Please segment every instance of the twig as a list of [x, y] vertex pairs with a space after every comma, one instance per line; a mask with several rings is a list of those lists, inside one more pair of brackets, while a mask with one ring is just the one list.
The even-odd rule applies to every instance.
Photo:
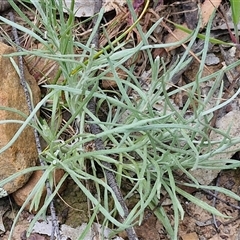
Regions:
[[[117, 184], [115, 175], [112, 168], [111, 164], [103, 161], [102, 163], [105, 168], [104, 171], [105, 172], [108, 184], [112, 189], [124, 212], [124, 216], [122, 217], [123, 221], [126, 219], [129, 213], [128, 209], [126, 205], [122, 194]], [[127, 229], [126, 230], [129, 240], [138, 240], [138, 238], [133, 227], [131, 227]], [[102, 131], [98, 125], [93, 123], [91, 124], [90, 125], [90, 130], [92, 134], [98, 134]], [[95, 140], [95, 149], [98, 150], [102, 150], [105, 148], [102, 139], [99, 138]], [[88, 108], [91, 112], [95, 114], [96, 110], [96, 104], [94, 99], [91, 99], [88, 104]], [[93, 121], [89, 116], [88, 118], [89, 121]]]
[[[20, 82], [23, 88], [26, 99], [27, 104], [28, 106], [29, 112], [33, 112], [33, 107], [31, 103], [30, 93], [29, 93], [24, 75], [24, 68], [22, 55], [19, 55], [18, 59], [19, 73]], [[51, 201], [50, 206], [51, 215], [53, 228], [51, 239], [52, 240], [54, 239], [54, 233], [56, 233], [57, 239], [60, 239], [60, 233], [57, 220], [56, 213], [53, 201]], [[39, 135], [36, 129], [34, 127], [34, 133], [38, 155], [40, 157], [41, 151], [42, 152]], [[15, 27], [12, 27], [12, 31], [16, 45], [17, 51], [20, 52], [22, 51], [20, 47], [20, 43], [17, 31]], [[52, 193], [52, 190], [48, 180], [47, 180], [45, 184], [47, 190], [47, 194], [49, 197]], [[13, 13], [11, 11], [9, 14], [11, 22], [15, 22]], [[39, 159], [40, 164], [41, 166], [45, 166], [46, 165], [44, 161], [39, 157]], [[36, 122], [36, 116], [33, 120]]]
[[[218, 193], [218, 191], [216, 190], [214, 190], [213, 205], [214, 208], [216, 208], [216, 201]], [[213, 223], [217, 231], [218, 231], [219, 227], [219, 226], [216, 220], [216, 215], [214, 214], [212, 214], [213, 218]], [[218, 187], [221, 175], [221, 173], [220, 173], [217, 178], [215, 186], [216, 186]]]
[[[240, 211], [240, 206], [237, 206], [227, 201], [226, 201], [219, 197], [216, 191], [214, 191], [215, 193], [212, 192], [212, 191], [204, 189], [202, 189], [199, 187], [201, 190], [203, 192], [224, 203], [227, 205], [232, 207]], [[178, 180], [175, 182], [179, 185], [177, 186], [187, 186], [182, 183], [183, 181], [183, 180], [187, 182], [188, 183], [192, 183], [190, 184], [194, 183], [189, 179], [184, 177], [180, 176], [175, 172], [175, 174], [176, 174], [180, 177], [181, 177], [181, 181], [179, 180]]]
[[[102, 7], [102, 0], [95, 0], [94, 9], [94, 14], [96, 15], [93, 19], [93, 25], [97, 25], [96, 24], [98, 18], [98, 15], [97, 15], [101, 9]], [[96, 49], [99, 49], [99, 29], [96, 30], [98, 31], [96, 31], [92, 40], [92, 44], [94, 45]]]
[[224, 200], [216, 195], [216, 194], [211, 192], [211, 191], [203, 189], [200, 190], [202, 191], [207, 194], [208, 194], [213, 197], [229, 206], [231, 206], [231, 207], [236, 209], [240, 211], [240, 206], [235, 205], [229, 202]]
[[[113, 191], [123, 210], [124, 214], [122, 217], [123, 222], [127, 217], [129, 213], [128, 209], [125, 202], [122, 194], [118, 186], [114, 172], [110, 163], [103, 161], [102, 163], [105, 168], [104, 170], [107, 180], [108, 184], [111, 188]], [[138, 240], [138, 238], [133, 227], [130, 227], [126, 229], [126, 230], [128, 237], [129, 240]], [[96, 114], [96, 103], [94, 98], [93, 98], [89, 101], [88, 105], [88, 109], [89, 109], [91, 113]], [[92, 134], [98, 134], [102, 132], [100, 128], [97, 124], [91, 123], [90, 126], [90, 130]], [[98, 150], [102, 150], [105, 148], [102, 139], [99, 138], [95, 140], [95, 149]], [[99, 12], [102, 6], [102, 0], [97, 0], [99, 1], [95, 1], [95, 8], [94, 10], [95, 14]], [[92, 43], [97, 47], [99, 46], [99, 32], [97, 31], [93, 39]], [[87, 120], [92, 121], [94, 120], [89, 116], [87, 116]], [[95, 17], [93, 21], [95, 25], [97, 18], [98, 17]]]

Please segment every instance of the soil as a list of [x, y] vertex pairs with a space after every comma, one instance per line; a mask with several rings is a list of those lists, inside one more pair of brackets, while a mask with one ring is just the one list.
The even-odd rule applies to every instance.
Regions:
[[[239, 239], [240, 235], [240, 206], [238, 202], [221, 193], [215, 192], [210, 193], [201, 191], [195, 191], [191, 193], [201, 200], [207, 203], [211, 206], [215, 206], [218, 211], [232, 218], [223, 218], [214, 216], [206, 211], [183, 198], [179, 197], [185, 213], [184, 217], [179, 226], [179, 239], [186, 240], [212, 240]], [[74, 228], [75, 228], [87, 222], [89, 218], [88, 213], [88, 203], [84, 194], [83, 194], [72, 180], [68, 179], [67, 188], [55, 202], [57, 214], [60, 224], [65, 224]], [[154, 214], [150, 209], [145, 211], [145, 217], [141, 225], [135, 227], [136, 232], [140, 240], [165, 240], [169, 239], [163, 227], [154, 215]], [[239, 180], [240, 169], [223, 171], [222, 171], [214, 182], [216, 184], [220, 187], [224, 187], [232, 191], [237, 194], [239, 193], [240, 178]], [[3, 223], [7, 231], [0, 235], [1, 239], [6, 240], [8, 239], [9, 231], [16, 213], [19, 209], [10, 198], [7, 197], [1, 200], [2, 206], [4, 206], [5, 211], [3, 215]], [[13, 240], [18, 240], [22, 234], [26, 231], [29, 225], [29, 220], [34, 216], [25, 210], [21, 215], [19, 221], [15, 227]], [[166, 211], [172, 219], [174, 218], [171, 203], [167, 201], [164, 207]], [[123, 232], [118, 235], [125, 239], [128, 239], [125, 232]], [[42, 234], [45, 240], [49, 240], [49, 236]], [[133, 197], [131, 205], [138, 199]], [[212, 194], [216, 195], [216, 198], [212, 196]]]

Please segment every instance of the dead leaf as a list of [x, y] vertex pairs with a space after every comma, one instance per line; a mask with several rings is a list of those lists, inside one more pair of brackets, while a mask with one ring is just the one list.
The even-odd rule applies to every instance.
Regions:
[[[59, 70], [59, 66], [57, 62], [51, 59], [45, 58], [44, 58], [37, 56], [29, 55], [24, 58], [26, 64], [31, 75], [33, 75], [39, 85], [43, 83], [48, 81], [50, 83], [53, 81]], [[44, 46], [40, 43], [39, 44], [33, 45], [31, 49], [31, 50], [35, 50], [44, 51], [46, 50]], [[59, 81], [63, 81], [64, 79], [62, 74], [58, 80]]]
[[201, 7], [202, 21], [202, 26], [201, 26], [202, 28], [206, 26], [209, 21], [210, 18], [216, 8], [218, 8], [221, 3], [221, 0], [205, 0]]
[[[176, 29], [168, 34], [165, 41], [166, 45], [168, 43], [172, 43], [180, 41], [186, 39], [189, 35], [189, 34], [177, 28]], [[178, 45], [173, 46], [165, 49], [168, 51], [168, 52], [180, 46]], [[181, 25], [184, 26], [182, 27], [188, 28], [186, 23], [185, 23]]]
[[[209, 20], [211, 16], [215, 9], [216, 7], [217, 9], [221, 2], [221, 0], [207, 0], [202, 4], [201, 8], [202, 20], [202, 28], [205, 27]], [[181, 30], [176, 28], [173, 32], [169, 29], [168, 28], [169, 33], [166, 38], [165, 43], [173, 43], [178, 41], [183, 40], [189, 36], [189, 34]], [[173, 46], [166, 49], [168, 50], [166, 51], [170, 51], [180, 46]], [[189, 28], [188, 27], [186, 23], [182, 23], [184, 24], [180, 24], [185, 28]]]
[[[103, 77], [107, 79], [102, 79], [102, 88], [105, 89], [113, 89], [118, 87], [117, 83], [114, 79], [114, 74], [112, 72], [109, 72]], [[126, 72], [119, 68], [116, 68], [116, 74], [120, 79], [125, 80], [127, 79], [127, 75]]]

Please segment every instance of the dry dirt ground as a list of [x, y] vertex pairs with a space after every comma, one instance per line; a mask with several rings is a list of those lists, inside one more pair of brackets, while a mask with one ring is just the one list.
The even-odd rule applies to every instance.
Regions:
[[[227, 219], [216, 217], [190, 202], [187, 202], [185, 198], [181, 198], [181, 204], [183, 205], [185, 213], [184, 218], [181, 222], [179, 228], [179, 239], [186, 240], [202, 240], [209, 239], [213, 240], [230, 239], [236, 240], [240, 238], [240, 218], [239, 211], [240, 207], [238, 202], [231, 199], [223, 194], [215, 192], [211, 194], [207, 192], [191, 190], [193, 195], [212, 206], [215, 206], [218, 210], [231, 218]], [[75, 228], [88, 221], [88, 205], [86, 197], [84, 195], [73, 182], [69, 178], [66, 190], [61, 195], [55, 202], [60, 225], [65, 224], [74, 228]], [[145, 214], [145, 218], [141, 226], [135, 228], [139, 238], [143, 240], [165, 240], [169, 239], [163, 227], [154, 215], [150, 208]], [[218, 178], [218, 186], [224, 187], [236, 193], [239, 193], [239, 186], [240, 182], [239, 177], [240, 170], [231, 170], [223, 171]], [[6, 240], [14, 217], [19, 208], [8, 198], [6, 198], [1, 202], [4, 206], [3, 223], [7, 232], [1, 234], [1, 239]], [[21, 239], [20, 237], [29, 226], [29, 222], [33, 216], [25, 210], [21, 215], [20, 219], [14, 231], [14, 239]], [[164, 207], [171, 218], [173, 219], [173, 211], [170, 202], [169, 203], [166, 198], [166, 204]], [[46, 240], [50, 238], [46, 235], [40, 234], [41, 238], [35, 238]], [[127, 239], [125, 232], [118, 235], [125, 239]], [[133, 198], [131, 205], [138, 200]], [[216, 195], [216, 198], [212, 196], [212, 194]], [[215, 180], [212, 184], [216, 184]]]
[[[231, 218], [225, 219], [214, 216], [196, 206], [182, 197], [180, 199], [185, 212], [184, 218], [181, 222], [179, 228], [179, 239], [186, 240], [204, 240], [209, 239], [213, 240], [222, 239], [240, 239], [240, 211], [239, 213], [240, 206], [238, 202], [218, 192], [205, 192], [194, 189], [189, 189], [188, 192], [212, 206], [215, 206], [218, 210]], [[61, 224], [65, 224], [75, 228], [83, 223], [88, 221], [88, 204], [86, 198], [69, 178], [67, 184], [67, 188], [55, 202], [58, 216]], [[197, 6], [195, 1], [189, 2], [164, 1], [164, 5], [155, 10], [150, 9], [145, 19], [144, 26], [150, 26], [152, 21], [154, 21], [157, 14], [164, 17], [172, 17], [171, 19], [181, 24], [186, 24], [190, 29], [197, 25], [196, 14], [190, 14]], [[156, 218], [150, 209], [145, 213], [145, 218], [141, 226], [135, 228], [140, 240], [152, 240], [169, 239], [162, 225]], [[220, 172], [216, 178], [212, 180], [211, 185], [216, 185], [233, 191], [234, 193], [239, 194], [239, 169], [234, 170], [228, 170]], [[0, 238], [6, 240], [8, 236], [11, 225], [18, 208], [10, 198], [3, 198], [1, 204], [3, 207], [1, 212], [3, 224], [6, 230], [0, 234]], [[14, 240], [25, 239], [24, 232], [27, 228], [32, 215], [27, 212], [23, 212], [17, 225], [14, 231]], [[214, 47], [210, 50], [220, 60], [208, 66], [210, 72], [214, 72], [222, 67], [221, 62], [225, 60], [225, 56], [218, 47]], [[184, 73], [185, 79], [193, 79], [198, 69], [198, 64], [194, 61]], [[152, 36], [156, 39], [163, 42], [168, 42], [172, 41], [172, 35], [166, 29], [161, 32], [161, 37]], [[164, 50], [153, 52], [153, 55], [161, 55], [166, 57], [166, 61], [171, 61], [172, 56], [171, 51], [178, 51], [178, 49]], [[167, 197], [162, 204], [173, 222], [173, 209]], [[228, 31], [225, 27], [220, 30], [213, 30], [221, 40], [229, 39]], [[215, 19], [215, 27], [224, 25], [224, 20], [221, 14], [217, 13]], [[33, 73], [37, 81], [42, 77], [38, 75], [43, 72], [37, 69], [41, 67], [36, 65]], [[31, 239], [42, 240], [50, 238], [44, 234], [40, 235], [36, 233]], [[229, 6], [227, 1], [219, 1], [223, 10], [227, 13]], [[184, 104], [184, 96], [177, 96], [174, 100], [176, 104]], [[173, 33], [180, 39], [184, 38], [183, 34], [176, 31]], [[3, 26], [5, 30], [11, 36], [11, 26]], [[133, 197], [132, 203], [129, 203], [129, 207], [138, 199]], [[127, 238], [125, 233], [121, 233], [120, 236], [125, 239]], [[16, 21], [22, 22], [20, 18], [16, 16]], [[104, 45], [104, 39], [101, 39], [101, 44]], [[30, 13], [28, 18], [33, 18]], [[144, 70], [139, 69], [139, 74]], [[7, 17], [7, 11], [3, 14]], [[234, 158], [238, 158], [237, 152]], [[116, 32], [111, 32], [113, 36]], [[116, 31], [122, 27], [120, 26]], [[181, 84], [177, 82], [174, 84]]]

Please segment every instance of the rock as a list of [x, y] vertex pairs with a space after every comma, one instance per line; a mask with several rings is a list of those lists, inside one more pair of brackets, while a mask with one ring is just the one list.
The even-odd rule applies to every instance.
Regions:
[[[22, 206], [25, 201], [44, 173], [41, 171], [35, 171], [31, 176], [28, 182], [21, 188], [13, 193], [12, 195], [17, 205]], [[64, 174], [64, 171], [61, 169], [56, 169], [54, 173], [54, 179], [55, 185], [57, 185], [59, 181], [60, 181]], [[46, 196], [47, 190], [46, 192], [46, 187], [44, 187], [42, 193], [39, 208], [31, 210], [34, 214], [43, 204]], [[29, 211], [30, 211], [30, 210], [31, 200], [24, 209]], [[64, 189], [65, 187], [65, 184], [63, 184], [59, 191], [60, 194]]]
[[[240, 114], [239, 110], [233, 110], [225, 115], [221, 118], [216, 121], [216, 127], [221, 131], [229, 135], [231, 140], [235, 139], [239, 139], [240, 135]], [[203, 169], [205, 168], [193, 170], [190, 173], [194, 176], [192, 177], [196, 178], [199, 183], [203, 185], [209, 185], [218, 175], [221, 170], [220, 165], [221, 167], [220, 163], [218, 163], [219, 169], [207, 169], [209, 168]], [[217, 154], [208, 159], [210, 161], [212, 160], [231, 159], [234, 154], [239, 151], [240, 147], [240, 143], [237, 143], [234, 145], [230, 143], [231, 147], [230, 145], [227, 149], [224, 149]], [[210, 135], [211, 142], [212, 141], [219, 141], [219, 143], [214, 145], [213, 149], [221, 148], [220, 147], [224, 138], [224, 136], [214, 131], [212, 131]], [[223, 161], [222, 166], [223, 168], [225, 164]]]
[[[5, 179], [15, 173], [35, 165], [38, 158], [38, 154], [36, 148], [34, 133], [32, 128], [28, 125], [23, 131], [15, 142], [6, 150], [0, 154], [0, 191], [5, 193], [3, 194], [0, 193], [0, 198], [15, 191], [23, 186], [28, 180], [31, 174], [24, 174], [5, 184], [1, 184], [1, 180]], [[16, 51], [12, 48], [0, 42], [0, 86], [1, 84], [0, 93], [0, 106], [8, 107], [16, 109], [29, 116], [29, 112], [23, 88], [20, 83], [19, 77], [9, 58], [1, 56], [4, 54], [9, 54]], [[17, 123], [6, 123], [4, 124], [0, 124], [0, 150], [10, 141], [21, 125]], [[26, 68], [24, 70], [25, 78], [31, 88], [34, 104], [40, 101], [40, 90], [35, 80], [28, 72]], [[23, 117], [16, 113], [0, 109], [0, 121], [5, 120], [24, 120]], [[18, 58], [14, 58], [16, 62], [18, 62]]]

